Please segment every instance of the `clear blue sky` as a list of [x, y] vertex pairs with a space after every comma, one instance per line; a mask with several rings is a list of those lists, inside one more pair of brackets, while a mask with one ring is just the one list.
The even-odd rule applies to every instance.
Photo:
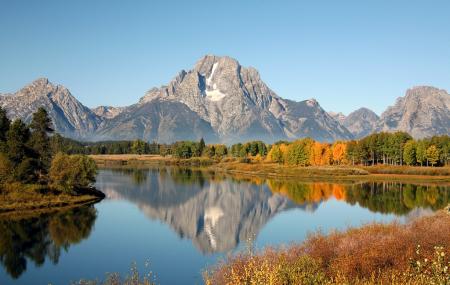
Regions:
[[189, 69], [205, 54], [228, 55], [237, 59], [245, 66], [250, 65], [258, 69], [264, 81], [282, 97], [298, 100], [316, 98], [325, 109], [347, 113], [363, 105], [380, 113], [409, 87], [419, 85], [432, 85], [450, 91], [450, 0], [441, 0], [329, 1], [120, 1], [0, 0], [0, 93], [13, 92], [38, 77], [47, 77], [53, 82], [65, 85], [81, 102], [90, 107], [101, 105], [125, 105], [134, 103], [150, 88], [168, 83], [181, 69]]

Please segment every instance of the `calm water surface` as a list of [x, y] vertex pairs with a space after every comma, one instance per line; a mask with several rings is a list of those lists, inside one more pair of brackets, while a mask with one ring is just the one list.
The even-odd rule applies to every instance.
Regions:
[[118, 272], [126, 274], [134, 260], [141, 272], [155, 272], [158, 284], [202, 284], [201, 273], [204, 268], [229, 254], [243, 249], [250, 239], [257, 248], [302, 241], [309, 232], [320, 230], [326, 232], [332, 229], [341, 229], [373, 221], [389, 222], [395, 219], [405, 221], [413, 217], [430, 213], [446, 206], [450, 199], [450, 189], [446, 187], [404, 184], [388, 182], [366, 183], [294, 182], [230, 177], [186, 169], [170, 168], [155, 169], [126, 169], [100, 170], [96, 187], [107, 194], [107, 199], [95, 205], [82, 207], [63, 212], [19, 219], [0, 219], [0, 284], [68, 284], [75, 280], [103, 278], [105, 272]]

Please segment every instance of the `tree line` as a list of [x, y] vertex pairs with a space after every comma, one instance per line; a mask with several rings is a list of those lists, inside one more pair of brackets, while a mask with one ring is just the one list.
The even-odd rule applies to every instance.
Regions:
[[155, 142], [146, 142], [141, 140], [129, 141], [79, 142], [55, 135], [51, 139], [52, 149], [56, 152], [60, 151], [71, 154], [152, 154], [182, 158], [203, 157], [218, 159], [225, 157], [239, 158], [243, 161], [258, 160], [290, 165], [304, 166], [341, 165], [400, 165], [423, 166], [442, 166], [450, 164], [450, 137], [446, 135], [422, 139], [414, 139], [408, 134], [404, 132], [381, 132], [375, 133], [358, 140], [344, 141], [337, 141], [333, 143], [318, 142], [310, 138], [299, 139], [291, 142], [285, 141], [279, 141], [273, 144], [266, 144], [262, 141], [252, 141], [244, 143], [237, 143], [229, 146], [222, 144], [206, 144], [204, 140], [196, 141], [181, 141], [170, 144], [162, 144]]
[[6, 111], [0, 107], [0, 184], [11, 183], [34, 184], [39, 184], [52, 186], [66, 190], [70, 190], [87, 187], [94, 181], [97, 169], [94, 161], [88, 157], [83, 155], [69, 155], [58, 151], [53, 147], [54, 141], [61, 137], [52, 135], [54, 131], [52, 126], [52, 122], [47, 112], [44, 108], [39, 108], [32, 116], [31, 123], [28, 125], [19, 119], [12, 121], [8, 118]]

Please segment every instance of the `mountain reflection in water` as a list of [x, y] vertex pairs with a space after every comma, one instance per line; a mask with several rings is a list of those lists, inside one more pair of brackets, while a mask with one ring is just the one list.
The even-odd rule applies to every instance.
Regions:
[[97, 183], [110, 199], [124, 199], [137, 205], [141, 211], [150, 218], [159, 220], [167, 224], [181, 237], [191, 239], [197, 248], [204, 253], [226, 252], [236, 248], [239, 242], [254, 238], [266, 223], [278, 213], [293, 208], [301, 209], [305, 211], [315, 211], [321, 203], [330, 199], [340, 200], [352, 205], [357, 204], [372, 211], [386, 214], [405, 215], [413, 211], [425, 209], [430, 212], [443, 208], [449, 203], [449, 188], [442, 186], [416, 185], [393, 182], [370, 182], [341, 184], [324, 182], [308, 182], [284, 181], [269, 179], [234, 177], [187, 169], [170, 167], [155, 169], [122, 169], [104, 170]]
[[132, 261], [141, 258], [151, 258], [162, 284], [201, 283], [201, 272], [205, 267], [232, 252], [250, 238], [265, 245], [277, 245], [287, 242], [301, 242], [308, 232], [323, 228], [327, 231], [336, 228], [345, 228], [348, 222], [356, 226], [364, 222], [378, 221], [387, 222], [399, 217], [403, 220], [443, 208], [449, 203], [450, 187], [430, 185], [417, 185], [394, 182], [369, 182], [347, 183], [286, 181], [223, 175], [212, 172], [170, 167], [162, 167], [155, 169], [102, 169], [97, 176], [96, 187], [107, 195], [107, 199], [96, 205], [84, 206], [56, 212], [23, 217], [8, 215], [0, 215], [0, 263], [4, 269], [0, 274], [0, 284], [70, 284], [71, 280], [83, 278], [95, 278], [110, 270], [124, 272]]

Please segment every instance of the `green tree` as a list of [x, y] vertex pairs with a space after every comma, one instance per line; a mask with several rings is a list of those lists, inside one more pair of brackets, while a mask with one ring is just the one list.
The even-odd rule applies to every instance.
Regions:
[[403, 156], [404, 162], [408, 165], [415, 165], [416, 163], [416, 143], [414, 140], [410, 140], [404, 144]]
[[428, 162], [432, 165], [431, 166], [437, 165], [436, 164], [439, 160], [439, 152], [435, 145], [432, 145], [427, 149], [426, 154]]
[[192, 149], [191, 145], [193, 145], [189, 142], [184, 141], [182, 142], [177, 142], [175, 145], [175, 149], [174, 155], [180, 158], [191, 158], [192, 156]]
[[310, 150], [313, 142], [311, 139], [307, 138], [308, 139], [303, 139], [296, 141], [289, 145], [286, 153], [285, 160], [288, 164], [292, 165], [296, 165], [305, 166], [309, 165]]
[[141, 140], [135, 140], [132, 145], [131, 148], [131, 152], [134, 154], [140, 154], [138, 155], [146, 154], [148, 151], [148, 144], [145, 142]]
[[270, 154], [270, 159], [274, 162], [278, 163], [282, 163], [283, 161], [283, 155], [281, 150], [279, 146], [280, 145], [273, 145]]
[[215, 155], [217, 158], [221, 158], [226, 155], [227, 155], [227, 147], [225, 145], [219, 144], [217, 145], [215, 145]]
[[40, 107], [33, 115], [32, 120], [30, 124], [31, 134], [30, 141], [30, 145], [36, 157], [37, 161], [36, 170], [41, 178], [47, 173], [50, 166], [52, 152], [50, 144], [49, 133], [53, 133], [52, 122], [47, 112], [44, 108]]
[[10, 127], [7, 133], [7, 146], [8, 156], [14, 167], [18, 165], [27, 155], [29, 155], [30, 151], [27, 145], [30, 137], [30, 131], [28, 127], [19, 119], [13, 122]]
[[198, 146], [199, 152], [199, 156], [202, 155], [204, 150], [206, 146], [205, 142], [203, 138], [201, 138], [201, 139]]
[[239, 157], [240, 156], [240, 152], [243, 146], [241, 143], [236, 143], [238, 144], [233, 144], [230, 149], [231, 156], [235, 157]]
[[0, 152], [0, 183], [4, 183], [10, 180], [13, 167], [10, 161], [7, 156], [3, 153]]
[[416, 147], [416, 157], [417, 163], [419, 163], [422, 167], [423, 165], [423, 164], [427, 162], [427, 153], [426, 155], [427, 146], [426, 142], [424, 140], [420, 140], [422, 141], [417, 142]]
[[0, 107], [0, 152], [6, 152], [6, 145], [7, 133], [10, 127], [11, 122], [10, 121], [5, 110], [4, 109]]

